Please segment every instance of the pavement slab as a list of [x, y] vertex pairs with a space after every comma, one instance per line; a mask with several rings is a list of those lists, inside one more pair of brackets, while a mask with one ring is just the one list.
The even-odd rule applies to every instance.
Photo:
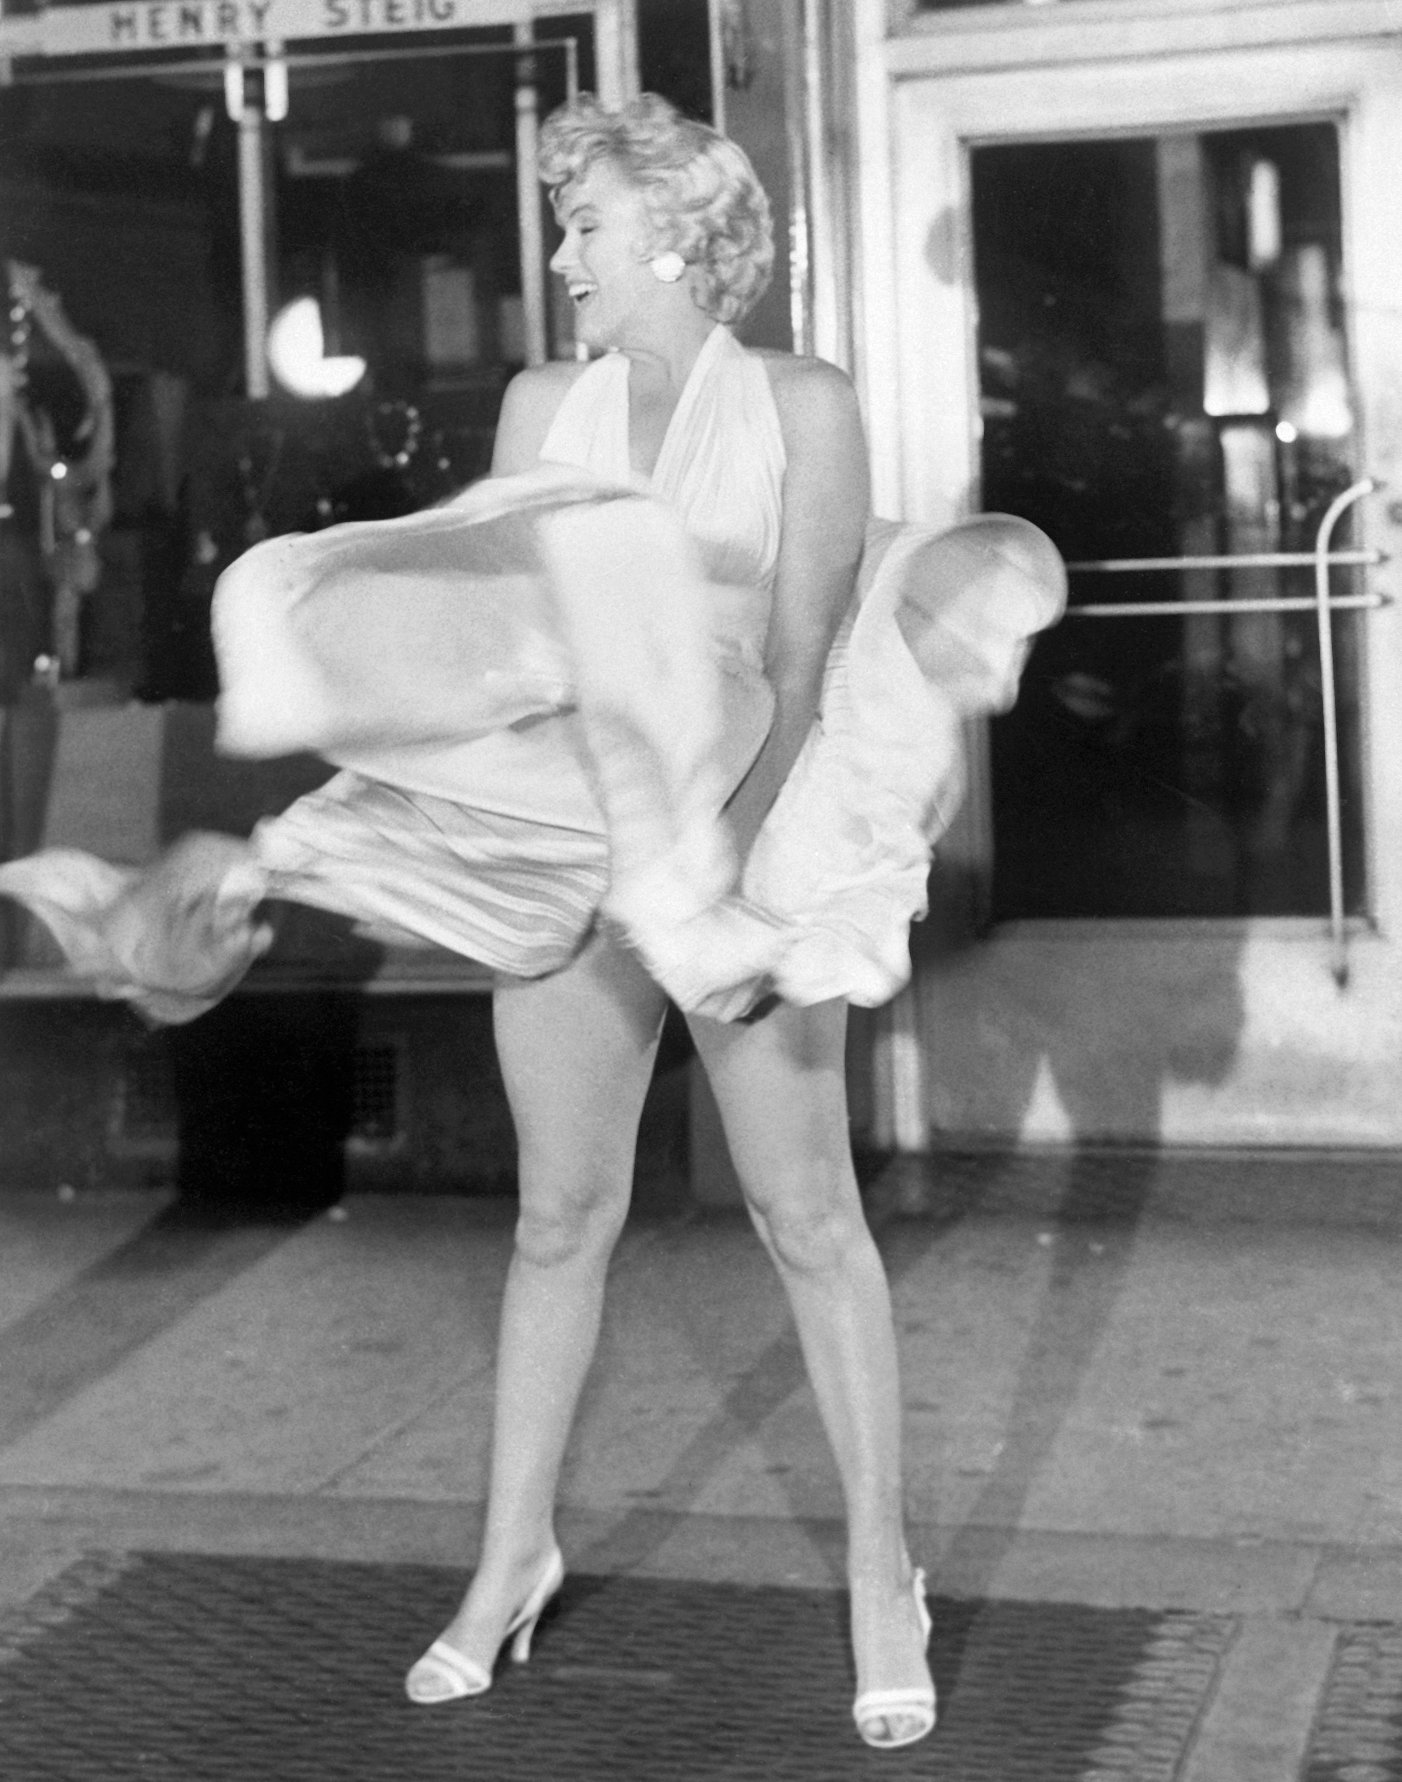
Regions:
[[1336, 1629], [1324, 1623], [1263, 1617], [1242, 1627], [1181, 1775], [1181, 1782], [1279, 1782], [1296, 1771], [1314, 1727], [1316, 1706], [1330, 1674], [1337, 1642]]
[[30, 1194], [21, 1196], [0, 1194], [0, 1335], [47, 1301], [66, 1283], [90, 1268], [150, 1223], [157, 1204], [149, 1193], [78, 1195], [71, 1191], [67, 1196]]
[[[41, 1424], [0, 1450], [0, 1485], [62, 1482], [229, 1491], [315, 1489], [469, 1372], [487, 1370], [509, 1243], [509, 1225], [469, 1203], [447, 1202], [432, 1215], [433, 1241], [426, 1244], [422, 1224], [396, 1213], [393, 1202], [367, 1201], [345, 1220], [320, 1219], [290, 1234], [283, 1231], [234, 1278], [214, 1283], [174, 1318], [164, 1318], [112, 1358], [115, 1364], [63, 1400]], [[141, 1297], [129, 1292], [131, 1317], [140, 1318]], [[55, 1349], [67, 1344], [67, 1333], [55, 1332]], [[258, 1230], [233, 1235], [256, 1241]]]

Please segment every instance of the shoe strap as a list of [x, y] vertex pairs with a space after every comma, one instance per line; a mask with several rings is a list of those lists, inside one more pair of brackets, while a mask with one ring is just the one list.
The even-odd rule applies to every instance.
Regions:
[[460, 1652], [443, 1639], [437, 1639], [431, 1644], [420, 1663], [427, 1661], [437, 1665], [453, 1679], [465, 1687], [469, 1693], [482, 1693], [491, 1686], [491, 1678], [481, 1665]]
[[892, 1712], [909, 1712], [934, 1709], [935, 1691], [930, 1684], [906, 1688], [877, 1689], [865, 1692], [855, 1700], [853, 1712], [857, 1718], [866, 1718]]

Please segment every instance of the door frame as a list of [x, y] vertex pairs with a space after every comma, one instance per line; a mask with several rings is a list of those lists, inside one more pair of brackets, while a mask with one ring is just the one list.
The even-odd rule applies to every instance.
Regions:
[[[1227, 128], [1246, 123], [1328, 118], [1340, 127], [1350, 357], [1360, 404], [1360, 470], [1402, 488], [1402, 344], [1393, 318], [1402, 303], [1402, 208], [1395, 205], [1396, 169], [1402, 165], [1402, 44], [1387, 0], [1067, 0], [1052, 9], [1000, 6], [912, 17], [900, 0], [857, 0], [860, 236], [857, 365], [871, 432], [877, 509], [907, 518], [947, 524], [978, 508], [978, 388], [968, 153], [977, 144]], [[1387, 605], [1366, 618], [1362, 697], [1368, 918], [1350, 934], [1352, 974], [1344, 990], [1330, 978], [1326, 920], [1008, 922], [981, 941], [926, 960], [892, 1026], [888, 1098], [904, 1115], [903, 1143], [939, 1138], [1074, 1142], [1402, 1145], [1402, 607]], [[987, 882], [993, 841], [985, 737], [973, 733], [967, 810], [939, 853], [958, 879]], [[1356, 510], [1362, 543], [1396, 562], [1402, 552], [1402, 506], [1382, 495]], [[1155, 1066], [1123, 1061], [1150, 1004]], [[1125, 1030], [1106, 1012], [1120, 999], [1142, 1017]], [[1397, 597], [1402, 585], [1384, 566], [1369, 586]], [[999, 1071], [1023, 1084], [1008, 1096]]]

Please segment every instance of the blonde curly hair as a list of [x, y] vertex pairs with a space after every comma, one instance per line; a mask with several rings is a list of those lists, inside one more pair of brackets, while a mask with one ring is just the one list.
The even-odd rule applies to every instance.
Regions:
[[770, 283], [774, 254], [770, 204], [748, 158], [737, 145], [706, 125], [683, 117], [668, 101], [646, 93], [613, 112], [586, 93], [552, 113], [541, 129], [540, 168], [558, 217], [567, 192], [600, 160], [608, 160], [641, 191], [652, 234], [645, 257], [675, 250], [696, 271], [693, 293], [702, 312], [727, 325], [744, 318]]

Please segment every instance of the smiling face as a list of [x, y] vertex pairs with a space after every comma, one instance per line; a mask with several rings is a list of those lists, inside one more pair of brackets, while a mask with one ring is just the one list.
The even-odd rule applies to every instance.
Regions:
[[564, 281], [576, 314], [576, 338], [597, 351], [627, 343], [631, 328], [654, 311], [665, 289], [653, 276], [646, 258], [652, 231], [640, 189], [607, 160], [598, 160], [562, 193], [558, 213], [565, 235], [549, 265]]

